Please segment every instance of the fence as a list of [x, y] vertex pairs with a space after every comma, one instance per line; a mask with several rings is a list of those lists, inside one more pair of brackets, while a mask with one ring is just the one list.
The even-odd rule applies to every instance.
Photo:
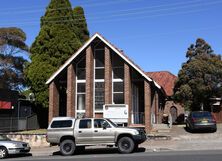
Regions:
[[16, 131], [27, 130], [38, 129], [39, 127], [37, 116], [37, 115], [33, 114], [35, 115], [32, 115], [28, 117], [19, 117], [21, 118], [15, 117], [1, 117], [0, 120], [0, 132], [11, 132]]

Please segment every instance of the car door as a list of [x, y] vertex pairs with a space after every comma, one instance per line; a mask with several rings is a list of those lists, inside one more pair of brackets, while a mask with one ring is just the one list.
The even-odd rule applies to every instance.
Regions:
[[93, 131], [92, 124], [92, 119], [79, 119], [77, 123], [75, 129], [75, 134], [76, 144], [87, 144], [91, 145], [93, 140], [93, 134], [92, 129]]
[[[115, 136], [113, 128], [105, 119], [94, 119], [93, 126], [93, 142], [97, 144], [100, 143], [114, 143]], [[105, 127], [102, 125], [106, 124], [106, 128], [102, 128]]]

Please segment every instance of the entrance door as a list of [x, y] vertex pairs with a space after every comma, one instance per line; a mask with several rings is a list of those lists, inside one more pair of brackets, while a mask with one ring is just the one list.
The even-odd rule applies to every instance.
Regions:
[[174, 107], [171, 107], [170, 111], [172, 118], [172, 123], [175, 123], [177, 118], [177, 108], [173, 106]]

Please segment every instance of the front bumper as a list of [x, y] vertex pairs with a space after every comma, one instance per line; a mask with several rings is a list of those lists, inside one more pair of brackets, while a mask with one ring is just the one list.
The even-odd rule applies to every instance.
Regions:
[[147, 138], [145, 134], [141, 135], [133, 135], [133, 139], [137, 145], [138, 144], [143, 143], [145, 141], [146, 141]]
[[9, 154], [22, 154], [30, 152], [31, 148], [29, 147], [26, 147], [22, 148], [9, 148], [8, 151]]
[[194, 123], [193, 128], [194, 129], [217, 129], [217, 127], [215, 123]]

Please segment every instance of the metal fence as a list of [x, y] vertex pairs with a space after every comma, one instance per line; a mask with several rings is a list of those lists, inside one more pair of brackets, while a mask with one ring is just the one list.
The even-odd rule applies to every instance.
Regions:
[[1, 117], [0, 120], [0, 132], [10, 132], [26, 130], [38, 129], [39, 127], [37, 116], [37, 115], [33, 114], [35, 115], [32, 115], [28, 117], [19, 117], [21, 118], [15, 117]]

